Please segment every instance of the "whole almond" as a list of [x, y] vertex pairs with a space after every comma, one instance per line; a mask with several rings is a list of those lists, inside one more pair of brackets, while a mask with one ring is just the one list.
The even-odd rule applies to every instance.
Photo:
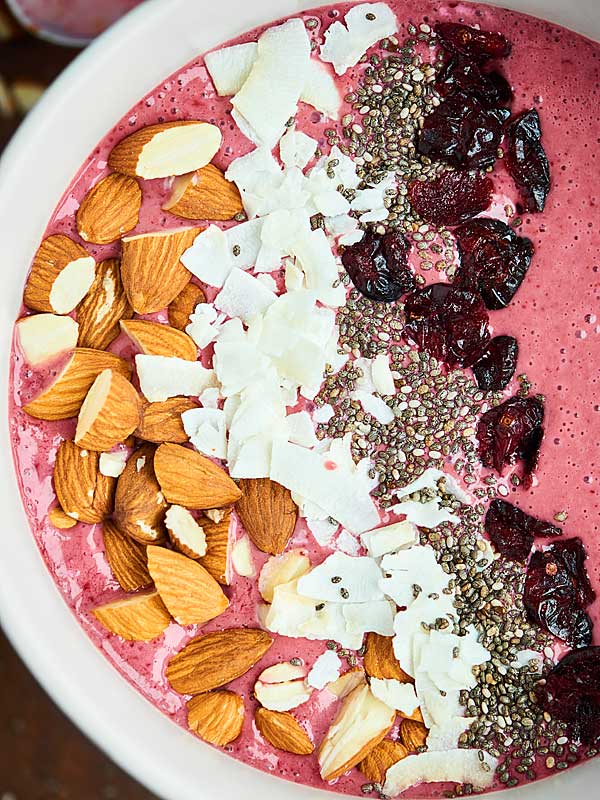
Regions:
[[255, 722], [257, 728], [264, 739], [277, 749], [300, 755], [310, 755], [314, 750], [314, 745], [307, 733], [290, 713], [274, 711], [259, 707], [255, 713]]
[[162, 600], [170, 613], [179, 624], [184, 625], [202, 624], [218, 616], [228, 608], [229, 602], [218, 584], [201, 564], [182, 554], [161, 547], [149, 546], [147, 550], [148, 554], [148, 569]]
[[400, 725], [399, 736], [401, 742], [409, 753], [415, 753], [420, 751], [420, 749], [425, 747], [428, 735], [428, 730], [422, 722], [409, 719], [404, 719]]
[[241, 697], [233, 692], [224, 690], [201, 694], [193, 697], [187, 702], [188, 718], [188, 727], [202, 739], [216, 746], [222, 747], [237, 739], [241, 732], [243, 726], [245, 713], [244, 703]]
[[117, 173], [112, 173], [103, 178], [91, 188], [83, 200], [77, 212], [76, 219], [78, 232], [82, 240], [96, 244], [106, 244], [119, 240], [121, 236], [135, 228], [138, 223], [142, 199], [142, 193], [138, 183], [134, 178]]
[[136, 541], [120, 530], [116, 524], [108, 519], [103, 522], [103, 538], [106, 557], [114, 577], [125, 591], [132, 592], [148, 586], [152, 584], [152, 579], [148, 570], [146, 547]]
[[242, 495], [236, 506], [239, 517], [254, 545], [263, 552], [277, 555], [283, 552], [293, 533], [297, 519], [298, 509], [292, 498], [289, 490], [268, 478], [244, 479], [239, 482]]
[[172, 357], [176, 357], [186, 360], [197, 361], [197, 348], [193, 340], [186, 333], [166, 325], [145, 320], [125, 320], [120, 323], [123, 331], [143, 354]]
[[108, 369], [100, 373], [92, 385], [80, 409], [75, 436], [75, 441], [78, 446], [95, 451], [107, 452], [123, 441], [138, 427], [141, 417], [141, 403], [138, 393], [127, 379], [114, 370]]
[[57, 452], [54, 470], [54, 486], [62, 510], [76, 521], [91, 524], [101, 522], [112, 513], [115, 491], [115, 479], [102, 475], [99, 469], [99, 453], [80, 449], [72, 441], [66, 440], [60, 444]]
[[144, 444], [130, 456], [123, 472], [118, 479], [115, 498], [115, 522], [123, 532], [143, 544], [155, 544], [166, 540], [165, 515], [168, 506], [159, 486], [154, 470], [155, 447], [150, 444]]
[[158, 594], [159, 593], [139, 594], [97, 607], [92, 612], [101, 624], [108, 630], [124, 639], [132, 641], [150, 641], [161, 635], [170, 623], [171, 619]]
[[239, 190], [235, 184], [227, 180], [222, 171], [211, 163], [195, 172], [181, 176], [174, 181], [172, 193], [169, 199], [163, 208], [176, 216], [191, 220], [201, 220], [222, 221], [231, 220], [238, 214], [244, 211]]
[[385, 679], [394, 679], [404, 683], [414, 683], [413, 678], [403, 671], [395, 655], [393, 649], [393, 638], [370, 632], [367, 636], [365, 648], [364, 667], [367, 674], [370, 678]]
[[169, 503], [179, 505], [189, 509], [209, 509], [234, 503], [240, 498], [241, 492], [225, 471], [217, 466], [208, 458], [195, 451], [180, 445], [165, 443], [157, 449], [154, 461], [155, 472], [163, 493]]
[[399, 742], [384, 739], [358, 764], [358, 768], [369, 781], [382, 785], [385, 781], [386, 772], [391, 766], [404, 758], [408, 755], [408, 751], [404, 745]]
[[185, 331], [190, 322], [190, 317], [198, 305], [206, 302], [206, 296], [201, 287], [190, 281], [171, 303], [168, 308], [169, 324], [173, 327], [179, 330]]
[[188, 437], [184, 429], [181, 416], [184, 412], [196, 408], [197, 404], [189, 398], [181, 397], [176, 397], [165, 401], [152, 403], [143, 400], [142, 407], [142, 417], [139, 427], [134, 434], [140, 439], [158, 444], [167, 443], [183, 444], [188, 441]]
[[220, 585], [229, 585], [230, 535], [229, 537], [231, 509], [226, 509], [225, 517], [216, 522], [204, 516], [198, 520], [204, 532], [207, 550], [206, 554], [199, 561]]
[[179, 693], [195, 695], [221, 687], [243, 675], [261, 659], [273, 643], [272, 637], [263, 630], [248, 628], [233, 628], [223, 631], [210, 633], [193, 640], [181, 651], [171, 658], [165, 673], [172, 688]]
[[98, 265], [94, 281], [87, 295], [81, 302], [77, 308], [77, 320], [79, 324], [79, 334], [78, 343], [79, 347], [94, 348], [100, 350], [106, 349], [119, 335], [121, 331], [119, 323], [123, 319], [130, 319], [133, 315], [133, 310], [129, 303], [121, 281], [120, 264], [119, 259], [107, 259]]
[[24, 291], [24, 304], [33, 310], [61, 314], [68, 314], [73, 310], [87, 293], [93, 282], [95, 275], [95, 261], [83, 247], [64, 235], [52, 235], [42, 242], [34, 258]]
[[77, 524], [77, 520], [66, 514], [60, 506], [56, 506], [48, 511], [48, 518], [51, 524], [56, 528], [60, 530], [65, 530], [70, 529]]

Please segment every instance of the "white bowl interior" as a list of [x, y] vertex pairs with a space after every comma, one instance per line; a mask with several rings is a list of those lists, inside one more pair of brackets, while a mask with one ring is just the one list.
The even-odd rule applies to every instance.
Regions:
[[[12, 325], [20, 302], [25, 272], [54, 207], [77, 169], [104, 134], [141, 96], [197, 54], [259, 24], [315, 6], [319, 0], [221, 0], [217, 3], [200, 3], [193, 0], [152, 0], [133, 12], [86, 50], [48, 91], [6, 151], [0, 165], [0, 251], [4, 268], [3, 290], [0, 299], [0, 349], [3, 353], [1, 405], [3, 443], [0, 462], [4, 533], [0, 540], [0, 619], [5, 630], [34, 675], [68, 715], [121, 766], [166, 800], [208, 800], [257, 792], [265, 800], [327, 797], [326, 793], [278, 780], [245, 766], [204, 745], [171, 722], [134, 691], [87, 638], [59, 594], [41, 558], [27, 524], [13, 471], [7, 424], [8, 357]], [[600, 40], [599, 0], [513, 0], [502, 5], [542, 16]], [[517, 790], [520, 800], [549, 800], [580, 791], [590, 797], [596, 796], [600, 763], [590, 763], [564, 775]], [[501, 800], [507, 793], [495, 794]]]

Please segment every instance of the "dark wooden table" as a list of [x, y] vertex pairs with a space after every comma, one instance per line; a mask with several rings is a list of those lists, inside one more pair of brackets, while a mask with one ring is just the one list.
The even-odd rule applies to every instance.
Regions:
[[[0, 800], [155, 800], [153, 796], [119, 769], [80, 732], [57, 708], [36, 682], [0, 630]], [[0, 149], [5, 145], [28, 109], [43, 90], [75, 55], [75, 51], [46, 44], [18, 29], [0, 0]]]

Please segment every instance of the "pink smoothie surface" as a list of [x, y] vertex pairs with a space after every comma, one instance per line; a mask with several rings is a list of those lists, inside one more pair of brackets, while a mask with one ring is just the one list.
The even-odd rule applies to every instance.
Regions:
[[[518, 338], [521, 350], [517, 373], [526, 372], [535, 390], [546, 396], [547, 423], [537, 480], [529, 491], [506, 484], [522, 507], [547, 520], [561, 510], [567, 513], [566, 534], [582, 537], [589, 555], [588, 566], [593, 586], [600, 591], [599, 483], [600, 479], [600, 411], [598, 365], [600, 361], [600, 233], [598, 229], [598, 145], [600, 141], [600, 46], [560, 27], [530, 17], [482, 5], [404, 0], [390, 3], [400, 22], [399, 39], [406, 36], [406, 24], [452, 20], [501, 31], [513, 42], [513, 51], [502, 68], [515, 90], [514, 112], [537, 106], [542, 122], [545, 147], [552, 167], [553, 187], [544, 213], [525, 217], [520, 232], [533, 240], [537, 250], [528, 277], [508, 308], [491, 316], [495, 334], [510, 333]], [[60, 440], [73, 435], [76, 421], [43, 424], [26, 416], [19, 408], [49, 379], [49, 372], [32, 374], [15, 347], [12, 354], [11, 427], [15, 461], [24, 502], [34, 536], [59, 589], [90, 638], [134, 687], [176, 723], [186, 726], [185, 699], [170, 689], [164, 676], [166, 661], [200, 630], [172, 624], [162, 638], [147, 644], [126, 642], [107, 633], [89, 612], [91, 608], [119, 597], [120, 591], [103, 554], [101, 526], [78, 525], [67, 532], [54, 529], [47, 520], [47, 511], [55, 502], [51, 473]], [[224, 144], [214, 163], [221, 167], [253, 148], [231, 121], [229, 99], [217, 97], [201, 57], [196, 58], [142, 99], [93, 151], [65, 193], [49, 223], [46, 234], [65, 233], [78, 241], [74, 215], [88, 189], [108, 172], [105, 162], [112, 147], [124, 136], [148, 124], [179, 119], [204, 119], [222, 127]], [[326, 643], [279, 637], [262, 662], [230, 686], [245, 697], [247, 710], [243, 735], [225, 750], [239, 760], [292, 781], [357, 795], [365, 779], [356, 769], [329, 787], [320, 780], [315, 757], [292, 756], [265, 745], [254, 729], [250, 694], [256, 677], [268, 664], [299, 656], [309, 667]], [[227, 592], [232, 603], [226, 613], [201, 628], [202, 632], [242, 625], [258, 625], [256, 579], [235, 577]], [[169, 193], [169, 180], [143, 181], [144, 202], [137, 233], [187, 225], [160, 209]], [[317, 743], [335, 713], [335, 699], [322, 690], [294, 712]], [[297, 125], [316, 139], [327, 153], [324, 132], [332, 123], [301, 104]], [[351, 5], [345, 4], [302, 15], [320, 23], [309, 34], [318, 40], [334, 17], [343, 15]], [[327, 553], [316, 545], [304, 525], [299, 523], [290, 547], [304, 547], [317, 560]], [[507, 174], [497, 165], [495, 182], [499, 205], [518, 196]], [[86, 246], [97, 261], [118, 255], [118, 245]], [[338, 79], [342, 98], [357, 85], [359, 68]], [[412, 797], [439, 797], [444, 786], [423, 786], [406, 793]], [[253, 550], [257, 572], [267, 556]], [[600, 614], [599, 601], [589, 610], [596, 623]], [[259, 31], [252, 31], [236, 42], [255, 40]], [[232, 537], [238, 537], [241, 527], [234, 517]], [[120, 349], [124, 344], [118, 340], [111, 349]], [[600, 643], [599, 625], [593, 641]]]

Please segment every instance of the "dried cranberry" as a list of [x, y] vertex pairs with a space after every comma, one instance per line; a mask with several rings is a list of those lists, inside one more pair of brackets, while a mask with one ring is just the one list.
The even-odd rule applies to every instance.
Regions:
[[511, 87], [507, 80], [497, 71], [484, 72], [478, 64], [459, 54], [448, 60], [444, 67], [437, 77], [435, 85], [439, 93], [445, 97], [459, 93], [476, 98], [485, 108], [492, 108], [509, 105], [513, 96]]
[[508, 172], [512, 177], [518, 189], [524, 204], [524, 210], [530, 212], [540, 212], [544, 210], [545, 204], [551, 184], [549, 163], [541, 141], [542, 136], [539, 116], [537, 110], [533, 109], [521, 114], [511, 121], [507, 128], [507, 151], [504, 159]]
[[488, 308], [494, 310], [503, 308], [510, 303], [527, 274], [533, 254], [533, 245], [529, 239], [518, 236], [513, 229], [500, 220], [485, 218], [479, 218], [456, 228], [454, 232], [457, 242], [460, 260], [460, 265], [454, 282], [459, 285], [479, 290]]
[[420, 218], [439, 226], [454, 226], [465, 222], [488, 208], [491, 203], [494, 182], [488, 177], [482, 177], [475, 173], [464, 171], [446, 171], [434, 180], [428, 182], [416, 180], [411, 183], [408, 188], [409, 199], [414, 210]]
[[437, 24], [434, 29], [443, 48], [448, 51], [460, 53], [480, 62], [493, 58], [503, 58], [509, 55], [512, 49], [512, 45], [503, 34], [489, 31], [483, 31], [463, 24], [447, 22]]
[[371, 300], [385, 302], [392, 302], [415, 288], [415, 277], [408, 265], [408, 254], [411, 246], [401, 233], [394, 231], [381, 236], [368, 231], [361, 241], [345, 249], [342, 255], [342, 262], [353, 284], [360, 293]]
[[557, 536], [562, 534], [562, 530], [548, 522], [540, 520], [530, 515], [508, 502], [497, 498], [489, 506], [485, 519], [485, 529], [497, 551], [501, 553], [506, 558], [524, 563], [529, 556], [535, 537]]
[[460, 93], [449, 97], [438, 106], [426, 117], [417, 137], [417, 149], [420, 154], [435, 160], [443, 160], [456, 168], [483, 169], [493, 166], [498, 154], [498, 148], [503, 136], [503, 124], [510, 114], [508, 110], [499, 108], [485, 109], [476, 98]]
[[578, 538], [573, 538], [552, 544], [547, 550], [533, 552], [527, 570], [524, 593], [524, 604], [530, 619], [573, 647], [581, 647], [590, 644], [592, 637], [592, 623], [585, 610], [594, 600], [596, 595], [591, 586], [585, 566], [586, 554], [582, 541]]
[[446, 284], [434, 284], [416, 292], [408, 298], [405, 307], [406, 323], [403, 335], [405, 339], [415, 343], [434, 357], [450, 365], [470, 366], [489, 340], [488, 325], [488, 315], [480, 295]]
[[569, 652], [549, 673], [544, 683], [538, 686], [536, 691], [538, 702], [552, 717], [568, 724], [568, 731], [573, 739], [579, 740], [588, 746], [600, 746], [600, 646], [589, 646]]
[[511, 380], [515, 372], [518, 358], [518, 345], [516, 339], [510, 336], [499, 336], [493, 338], [472, 367], [478, 386], [482, 391], [499, 391], [505, 388]]
[[[538, 439], [539, 433], [543, 434], [544, 404], [537, 398], [528, 398], [514, 397], [491, 409], [483, 414], [478, 424], [477, 433], [479, 444], [479, 456], [484, 466], [494, 468], [501, 475], [505, 465], [514, 463], [518, 459], [531, 458], [532, 442], [537, 444], [537, 452], [542, 438]], [[532, 471], [525, 464], [525, 474], [530, 475]]]

